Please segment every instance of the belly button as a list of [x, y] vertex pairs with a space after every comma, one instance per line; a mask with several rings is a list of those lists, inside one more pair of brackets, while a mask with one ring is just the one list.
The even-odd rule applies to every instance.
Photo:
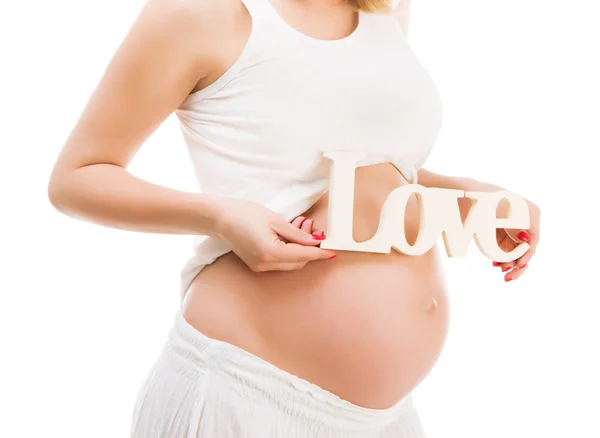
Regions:
[[438, 305], [437, 300], [434, 298], [433, 298], [429, 308], [428, 310], [429, 312], [433, 312], [437, 307]]
[[438, 307], [438, 303], [435, 297], [430, 297], [432, 298], [424, 298], [420, 307], [424, 313], [432, 313]]

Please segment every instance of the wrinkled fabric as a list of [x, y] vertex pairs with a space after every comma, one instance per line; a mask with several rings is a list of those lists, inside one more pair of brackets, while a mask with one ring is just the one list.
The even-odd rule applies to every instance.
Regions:
[[[244, 48], [235, 62], [212, 83], [188, 95], [174, 111], [178, 121], [199, 188], [202, 193], [250, 201], [261, 205], [290, 221], [305, 212], [329, 190], [332, 161], [324, 153], [330, 151], [358, 152], [356, 167], [390, 162], [409, 183], [417, 184], [419, 170], [433, 151], [443, 124], [443, 105], [441, 93], [428, 68], [406, 38], [395, 14], [359, 12], [356, 30], [347, 38], [329, 41], [303, 36], [284, 22], [268, 0], [241, 0], [251, 18], [252, 26]], [[193, 280], [205, 267], [232, 250], [228, 242], [214, 235], [192, 235], [191, 253], [180, 272], [180, 295], [183, 299]]]
[[180, 310], [162, 351], [140, 389], [133, 414], [131, 438], [309, 438], [425, 438], [425, 432], [410, 394], [390, 409], [371, 409], [357, 406], [236, 346], [207, 337], [187, 323]]

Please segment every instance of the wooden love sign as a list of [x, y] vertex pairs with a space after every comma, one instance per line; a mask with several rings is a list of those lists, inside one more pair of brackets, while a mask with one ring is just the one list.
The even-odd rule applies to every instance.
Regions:
[[[421, 255], [430, 250], [436, 243], [439, 235], [442, 234], [446, 252], [449, 257], [462, 257], [466, 256], [472, 236], [479, 250], [490, 259], [500, 262], [510, 262], [520, 257], [530, 248], [526, 242], [521, 243], [508, 253], [498, 246], [496, 235], [496, 228], [515, 229], [528, 229], [530, 225], [529, 209], [525, 200], [509, 191], [479, 192], [437, 188], [428, 188], [418, 184], [409, 184], [394, 189], [384, 203], [377, 232], [370, 240], [363, 242], [355, 242], [353, 238], [353, 213], [355, 174], [356, 163], [364, 157], [365, 153], [354, 151], [324, 151], [323, 156], [332, 160], [330, 178], [328, 214], [326, 237], [320, 244], [321, 248], [327, 249], [382, 253], [390, 253], [391, 248], [408, 255]], [[413, 192], [417, 196], [420, 208], [420, 226], [418, 236], [413, 246], [407, 243], [404, 231], [404, 219], [407, 201]], [[462, 221], [458, 204], [458, 198], [468, 197], [474, 202], [464, 223]], [[506, 218], [497, 218], [496, 211], [498, 204], [503, 198], [508, 201], [508, 213]]]

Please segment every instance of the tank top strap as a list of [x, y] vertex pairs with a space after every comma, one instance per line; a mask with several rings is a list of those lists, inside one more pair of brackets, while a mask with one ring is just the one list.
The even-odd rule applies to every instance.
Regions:
[[258, 41], [258, 46], [268, 46], [275, 40], [284, 35], [284, 27], [280, 24], [281, 19], [275, 9], [269, 0], [240, 0], [248, 11], [252, 20], [252, 39]]
[[253, 19], [263, 19], [268, 17], [272, 15], [274, 11], [272, 6], [268, 0], [241, 0]]

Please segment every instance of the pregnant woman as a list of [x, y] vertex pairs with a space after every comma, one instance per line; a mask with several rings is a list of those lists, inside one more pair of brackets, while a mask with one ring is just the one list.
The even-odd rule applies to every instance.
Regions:
[[[422, 168], [442, 127], [442, 107], [437, 87], [407, 42], [408, 1], [396, 5], [385, 0], [149, 0], [115, 54], [57, 160], [48, 187], [50, 200], [59, 211], [80, 219], [131, 231], [196, 235], [196, 251], [181, 272], [181, 304], [166, 344], [140, 390], [134, 412], [131, 433], [136, 438], [390, 437], [414, 438], [426, 436], [410, 394], [433, 368], [447, 337], [449, 306], [437, 246], [422, 256], [326, 250], [319, 247], [327, 227], [331, 161], [322, 154], [327, 150], [364, 151], [355, 173], [353, 235], [356, 241], [370, 240], [377, 229], [382, 206], [391, 191], [406, 184], [477, 191], [495, 191], [503, 188], [473, 180], [435, 174]], [[147, 137], [173, 112], [177, 115], [201, 189], [201, 194], [177, 191], [136, 178], [125, 169]], [[531, 245], [527, 253], [513, 262], [498, 264], [507, 282], [522, 276], [539, 238], [539, 209], [528, 200], [531, 220], [530, 230], [498, 230], [498, 242], [507, 252], [525, 240]], [[408, 203], [404, 227], [409, 244], [417, 238], [420, 217], [417, 198]], [[467, 216], [471, 201], [462, 197], [458, 203], [463, 220]], [[506, 215], [506, 205], [499, 204], [498, 215]]]

